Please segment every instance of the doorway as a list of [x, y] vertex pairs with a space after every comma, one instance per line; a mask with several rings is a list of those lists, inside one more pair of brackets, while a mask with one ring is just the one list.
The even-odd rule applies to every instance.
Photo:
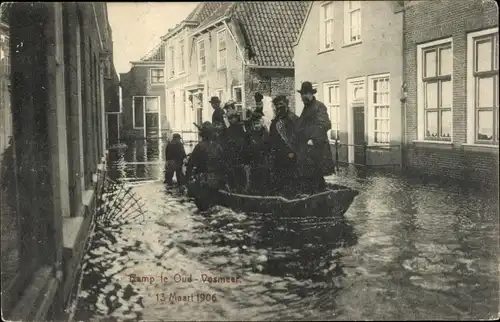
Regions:
[[360, 104], [358, 105], [353, 105], [353, 112], [354, 142], [354, 163], [357, 165], [364, 165], [365, 161], [365, 151], [364, 147], [365, 143], [365, 120], [364, 105]]

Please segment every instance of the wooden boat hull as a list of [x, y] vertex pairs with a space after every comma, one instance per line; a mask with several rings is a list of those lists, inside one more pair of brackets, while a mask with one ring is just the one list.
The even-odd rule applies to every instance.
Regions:
[[238, 194], [229, 192], [224, 190], [219, 190], [217, 198], [217, 204], [239, 211], [250, 213], [267, 213], [283, 217], [294, 216], [341, 216], [345, 213], [352, 203], [354, 199], [358, 194], [358, 191], [349, 188], [344, 186], [334, 185], [328, 185], [328, 189], [323, 192], [305, 197], [294, 199], [289, 199], [279, 196], [262, 196]]

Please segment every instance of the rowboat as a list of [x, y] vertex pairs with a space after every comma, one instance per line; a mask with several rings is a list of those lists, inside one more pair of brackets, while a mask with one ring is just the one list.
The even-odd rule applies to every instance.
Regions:
[[342, 216], [348, 209], [359, 192], [348, 187], [332, 184], [328, 184], [325, 191], [315, 194], [288, 199], [282, 196], [268, 196], [250, 195], [231, 192], [224, 190], [219, 190], [216, 197], [210, 199], [212, 204], [202, 201], [196, 195], [190, 194], [194, 197], [197, 207], [201, 210], [205, 210], [216, 204], [227, 207], [234, 210], [249, 213], [269, 213], [280, 217], [297, 216]]

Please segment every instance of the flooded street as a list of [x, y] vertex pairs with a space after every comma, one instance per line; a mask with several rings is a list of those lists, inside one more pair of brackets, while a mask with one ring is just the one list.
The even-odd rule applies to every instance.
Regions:
[[74, 320], [87, 320], [100, 318], [162, 320], [416, 320], [490, 319], [497, 317], [499, 304], [498, 272], [499, 268], [498, 247], [499, 221], [498, 206], [493, 195], [430, 184], [424, 184], [393, 176], [374, 175], [364, 179], [358, 179], [344, 172], [327, 180], [357, 189], [361, 192], [343, 218], [319, 218], [270, 220], [267, 215], [245, 214], [218, 207], [205, 214], [198, 213], [194, 204], [181, 195], [167, 193], [162, 183], [164, 160], [160, 151], [165, 148], [158, 142], [126, 142], [127, 148], [110, 151], [109, 176], [114, 180], [134, 184], [133, 191], [145, 204], [146, 216], [130, 224], [96, 229], [89, 253], [85, 255], [83, 281], [79, 292]]

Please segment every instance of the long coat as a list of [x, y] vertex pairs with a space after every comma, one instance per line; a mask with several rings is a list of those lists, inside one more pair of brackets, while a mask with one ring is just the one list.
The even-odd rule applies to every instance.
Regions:
[[[298, 153], [298, 160], [299, 174], [303, 177], [313, 177], [329, 175], [335, 173], [335, 166], [332, 155], [329, 142], [327, 135], [327, 131], [331, 129], [331, 124], [326, 107], [322, 102], [315, 99], [308, 104], [304, 108], [301, 115], [295, 125], [295, 129]], [[308, 140], [312, 140], [313, 146], [307, 144]]]

